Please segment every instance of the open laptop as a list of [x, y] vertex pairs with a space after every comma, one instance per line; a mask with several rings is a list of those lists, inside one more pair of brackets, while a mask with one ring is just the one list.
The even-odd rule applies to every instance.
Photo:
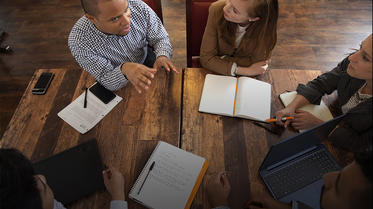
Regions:
[[67, 204], [79, 199], [98, 190], [104, 189], [104, 185], [102, 173], [103, 165], [99, 153], [97, 143], [95, 139], [91, 139], [72, 148], [64, 151], [58, 154], [33, 164], [36, 174], [41, 174], [45, 176], [48, 184], [54, 193], [55, 199], [65, 204]]
[[287, 139], [281, 141], [276, 144], [272, 145], [259, 170], [260, 175], [269, 190], [275, 199], [288, 203], [293, 200], [297, 200], [306, 204], [315, 209], [320, 209], [320, 197], [323, 184], [322, 177], [325, 173], [342, 169], [321, 142], [325, 139], [341, 120], [345, 116], [342, 115], [333, 119]]

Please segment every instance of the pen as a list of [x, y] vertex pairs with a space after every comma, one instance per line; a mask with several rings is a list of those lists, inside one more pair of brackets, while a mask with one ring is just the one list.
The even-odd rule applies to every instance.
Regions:
[[[282, 116], [281, 121], [285, 122], [284, 121], [288, 120], [292, 120], [294, 118], [292, 117], [283, 117]], [[276, 118], [269, 118], [271, 119], [267, 119], [266, 122], [270, 123], [271, 122], [276, 122]]]
[[147, 179], [150, 172], [153, 168], [155, 163], [155, 162], [154, 160], [150, 167], [144, 180], [137, 194], [138, 194], [138, 196], [141, 191], [143, 187], [145, 182]]
[[88, 107], [87, 106], [87, 92], [88, 88], [85, 88], [85, 92], [84, 103], [84, 108]]
[[265, 126], [258, 122], [254, 121], [253, 124], [262, 128], [263, 128], [271, 133], [278, 135], [281, 135], [279, 133], [273, 130], [272, 129]]

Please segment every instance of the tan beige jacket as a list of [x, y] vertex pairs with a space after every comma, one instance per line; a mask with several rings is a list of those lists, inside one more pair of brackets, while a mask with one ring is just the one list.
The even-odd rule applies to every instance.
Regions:
[[[250, 51], [245, 51], [242, 44], [244, 40], [249, 38], [245, 34], [234, 56], [233, 57], [229, 56], [232, 55], [235, 47], [221, 38], [221, 32], [218, 28], [219, 22], [223, 14], [223, 8], [225, 5], [225, 0], [219, 0], [219, 1], [212, 3], [209, 9], [209, 14], [206, 26], [201, 45], [200, 54], [200, 60], [202, 67], [217, 73], [225, 75], [231, 75], [231, 69], [234, 61], [238, 66], [247, 67], [256, 62], [261, 61], [253, 56]], [[225, 56], [224, 59], [220, 57]]]

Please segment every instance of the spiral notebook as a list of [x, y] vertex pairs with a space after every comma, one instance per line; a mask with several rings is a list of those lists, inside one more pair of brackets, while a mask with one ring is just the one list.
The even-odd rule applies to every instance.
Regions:
[[207, 161], [203, 158], [164, 142], [160, 141], [157, 145], [135, 183], [132, 188], [129, 194], [130, 198], [149, 208], [158, 209], [184, 209], [189, 208], [201, 183], [208, 166]]

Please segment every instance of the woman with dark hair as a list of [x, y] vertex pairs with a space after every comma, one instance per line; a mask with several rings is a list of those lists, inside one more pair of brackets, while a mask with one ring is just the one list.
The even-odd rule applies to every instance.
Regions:
[[232, 75], [255, 76], [264, 73], [268, 64], [272, 51], [276, 45], [277, 37], [278, 0], [220, 0], [211, 4], [209, 11], [209, 15], [201, 46], [200, 55], [200, 60], [202, 67], [223, 75]]
[[[297, 88], [297, 94], [294, 100], [285, 108], [276, 112], [277, 124], [287, 126], [291, 124], [295, 129], [308, 129], [324, 122], [309, 113], [297, 109], [308, 104], [319, 104], [322, 97], [326, 94], [330, 94], [336, 90], [338, 94], [338, 108], [346, 115], [339, 127], [335, 129], [328, 139], [335, 145], [354, 152], [369, 147], [372, 143], [372, 90], [373, 86], [372, 81], [372, 33], [361, 43], [360, 49], [347, 57], [332, 70], [321, 75], [306, 84], [299, 84]], [[295, 119], [284, 122], [280, 119], [285, 116], [293, 116]]]
[[[55, 200], [53, 192], [49, 186], [44, 175], [35, 175], [35, 173], [31, 162], [21, 153], [17, 150], [0, 148], [0, 209], [66, 209], [61, 203]], [[113, 168], [104, 171], [103, 176], [105, 185], [112, 198], [110, 205], [110, 209], [128, 209], [126, 200], [125, 202], [124, 189], [124, 178], [120, 172]]]

